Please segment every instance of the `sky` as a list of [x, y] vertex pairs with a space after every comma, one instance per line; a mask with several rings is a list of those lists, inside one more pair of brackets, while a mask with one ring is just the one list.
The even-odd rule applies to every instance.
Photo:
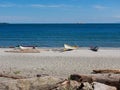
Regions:
[[120, 0], [0, 0], [0, 22], [17, 23], [120, 23]]

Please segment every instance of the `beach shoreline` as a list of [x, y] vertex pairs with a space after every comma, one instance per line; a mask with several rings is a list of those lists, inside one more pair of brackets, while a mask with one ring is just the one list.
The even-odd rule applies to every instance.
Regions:
[[120, 67], [120, 57], [119, 52], [120, 54], [120, 48], [106, 48], [100, 47], [100, 48], [97, 53], [88, 49], [90, 48], [86, 47], [84, 47], [76, 50], [70, 51], [60, 52], [59, 50], [62, 48], [37, 48], [37, 50], [41, 51], [38, 53], [22, 53], [4, 52], [6, 51], [15, 50], [12, 48], [0, 48], [0, 65], [1, 69], [0, 72], [6, 71], [6, 72], [11, 70], [16, 71], [20, 71], [22, 75], [29, 75], [33, 76], [37, 74], [45, 74], [55, 76], [66, 77], [73, 73], [82, 74], [89, 74], [91, 73], [93, 69], [119, 69]]

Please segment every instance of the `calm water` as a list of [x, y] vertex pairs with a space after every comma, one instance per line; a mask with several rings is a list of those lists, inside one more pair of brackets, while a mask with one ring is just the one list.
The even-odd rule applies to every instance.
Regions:
[[42, 47], [63, 47], [64, 42], [65, 43], [73, 45], [77, 45], [82, 47], [97, 46], [95, 45], [102, 47], [120, 47], [120, 24], [1, 24], [0, 27], [0, 46], [9, 47], [9, 46], [26, 45], [34, 45]]

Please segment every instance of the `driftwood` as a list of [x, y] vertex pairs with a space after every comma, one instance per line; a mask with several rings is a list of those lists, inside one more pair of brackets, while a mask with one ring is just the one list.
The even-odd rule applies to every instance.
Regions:
[[0, 77], [8, 78], [17, 79], [26, 79], [28, 77], [18, 76], [8, 75], [4, 74], [0, 74]]
[[39, 77], [41, 78], [36, 77], [24, 79], [17, 79], [13, 80], [13, 79], [7, 81], [9, 82], [4, 81], [6, 82], [2, 81], [0, 83], [0, 90], [58, 90], [56, 89], [58, 86], [58, 84], [64, 82], [64, 79], [52, 77], [53, 76], [47, 76], [43, 77]]
[[19, 50], [20, 49], [16, 50], [4, 51], [6, 52], [19, 53], [40, 53], [40, 51], [36, 49], [29, 49]]
[[88, 83], [97, 82], [102, 83], [107, 85], [114, 86], [119, 90], [120, 90], [120, 75], [118, 74], [119, 75], [111, 74], [96, 74], [84, 75], [80, 75], [74, 74], [70, 76], [70, 79], [73, 80], [80, 82], [90, 82]]
[[115, 87], [106, 85], [98, 82], [94, 82], [93, 85], [94, 90], [117, 90], [117, 88]]
[[115, 70], [105, 69], [103, 70], [93, 70], [94, 73], [109, 73], [120, 74], [120, 70]]

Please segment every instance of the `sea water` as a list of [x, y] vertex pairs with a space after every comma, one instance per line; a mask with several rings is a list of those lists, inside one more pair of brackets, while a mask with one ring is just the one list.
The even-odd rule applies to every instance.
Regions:
[[80, 47], [88, 47], [92, 46], [107, 47], [120, 47], [120, 24], [0, 24], [0, 46], [3, 47], [15, 46], [19, 45], [28, 46], [48, 47], [63, 47], [64, 44], [76, 45]]

